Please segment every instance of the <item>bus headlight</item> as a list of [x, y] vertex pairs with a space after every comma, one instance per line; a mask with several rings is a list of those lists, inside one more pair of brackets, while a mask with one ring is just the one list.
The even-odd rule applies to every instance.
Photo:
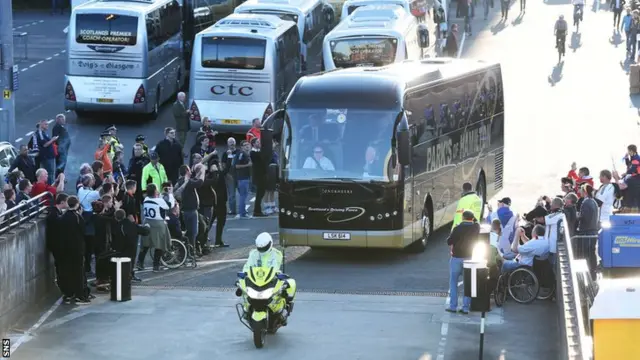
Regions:
[[374, 216], [370, 216], [370, 221], [375, 221], [375, 220]]
[[393, 211], [393, 215], [396, 216], [398, 213], [398, 211]]
[[289, 216], [291, 215], [291, 211], [289, 209], [287, 212], [286, 210], [286, 215]]
[[389, 213], [385, 213], [385, 217], [388, 218], [390, 217], [390, 214]]
[[298, 218], [298, 213], [296, 212], [294, 212], [293, 215], [294, 218]]
[[378, 214], [377, 217], [378, 220], [380, 220], [384, 217], [383, 216], [382, 214]]
[[305, 218], [305, 217], [302, 213], [300, 216], [301, 221], [302, 220], [306, 219]]
[[281, 213], [283, 213], [283, 214], [287, 211], [283, 208], [280, 209]]

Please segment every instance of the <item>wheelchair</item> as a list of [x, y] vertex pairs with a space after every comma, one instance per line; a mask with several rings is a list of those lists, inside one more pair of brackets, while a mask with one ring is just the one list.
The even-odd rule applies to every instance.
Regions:
[[507, 294], [518, 303], [523, 304], [528, 304], [537, 299], [542, 300], [551, 299], [555, 293], [555, 276], [551, 265], [549, 261], [535, 258], [534, 261], [534, 267], [523, 265], [510, 272], [502, 274], [498, 277], [497, 285], [494, 291], [494, 298], [496, 306], [502, 307], [507, 299]]

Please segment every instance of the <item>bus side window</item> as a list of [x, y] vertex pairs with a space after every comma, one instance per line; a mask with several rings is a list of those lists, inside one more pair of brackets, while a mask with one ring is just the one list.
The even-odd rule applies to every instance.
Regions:
[[149, 52], [156, 48], [158, 36], [157, 35], [159, 24], [158, 18], [159, 16], [159, 12], [160, 11], [156, 10], [146, 15], [147, 40], [148, 44], [148, 50]]

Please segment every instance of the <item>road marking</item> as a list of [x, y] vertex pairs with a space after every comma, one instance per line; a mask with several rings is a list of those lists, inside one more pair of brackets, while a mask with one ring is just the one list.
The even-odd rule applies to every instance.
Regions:
[[22, 71], [20, 72], [24, 72], [28, 70], [29, 70], [29, 68], [25, 68], [20, 70]]
[[62, 50], [61, 52], [53, 54], [52, 56], [46, 58], [46, 59], [38, 61], [38, 62], [31, 65], [27, 68], [22, 69], [21, 71], [25, 71], [30, 68], [32, 68], [38, 65], [42, 64], [46, 61], [50, 61], [51, 60], [55, 57], [58, 57], [60, 54], [65, 52], [67, 50]]
[[[441, 338], [439, 342], [437, 352], [437, 356], [436, 360], [444, 360], [446, 350], [446, 346], [448, 334], [448, 327], [449, 323], [447, 321], [443, 321], [441, 328]], [[450, 291], [448, 291], [447, 297], [445, 301], [445, 309], [449, 308], [450, 302]], [[463, 283], [463, 281], [459, 281], [457, 285], [459, 288]]]
[[55, 119], [51, 119], [47, 121], [48, 124], [52, 123], [54, 120]]
[[56, 57], [60, 55], [59, 53], [56, 53], [52, 56]]
[[47, 61], [51, 60], [53, 58], [51, 57], [47, 57], [46, 60]]
[[466, 37], [466, 32], [463, 32], [462, 38], [460, 44], [458, 51], [457, 58], [460, 58], [463, 50]]
[[34, 133], [34, 131], [30, 131], [32, 132], [28, 132], [26, 135], [26, 137], [29, 137], [33, 135]]
[[19, 138], [14, 141], [17, 143], [18, 143], [22, 141], [23, 139], [24, 138]]
[[65, 53], [66, 51], [67, 50], [62, 50], [61, 53]]
[[41, 60], [37, 63], [40, 64], [44, 63], [44, 60]]
[[227, 229], [225, 230], [229, 232], [236, 231], [248, 231], [251, 229], [241, 228], [229, 228], [231, 229]]
[[14, 353], [24, 342], [28, 341], [32, 334], [36, 332], [40, 326], [44, 325], [43, 324], [60, 305], [62, 301], [62, 297], [61, 296], [47, 312], [43, 314], [37, 322], [30, 328], [15, 342], [11, 348], [11, 352]]
[[36, 66], [38, 64], [33, 64], [28, 67], [31, 68], [32, 68]]

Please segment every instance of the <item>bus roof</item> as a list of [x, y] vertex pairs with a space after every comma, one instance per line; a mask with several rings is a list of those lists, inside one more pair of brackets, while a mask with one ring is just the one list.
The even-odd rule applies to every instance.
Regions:
[[346, 21], [340, 22], [326, 37], [326, 39], [333, 39], [346, 36], [367, 34], [373, 32], [378, 34], [389, 33], [394, 33], [403, 34], [407, 28], [413, 26], [416, 21], [412, 14], [408, 13], [403, 7], [392, 4], [386, 4], [384, 5], [369, 5], [360, 7], [353, 12]]
[[319, 3], [323, 2], [319, 0], [247, 0], [247, 1], [238, 6], [235, 11], [236, 13], [249, 10], [281, 10], [287, 12], [297, 12], [296, 10], [306, 14], [314, 8]]
[[[287, 106], [321, 106], [328, 103], [337, 105], [360, 102], [368, 107], [377, 108], [393, 108], [401, 106], [400, 100], [405, 90], [417, 86], [436, 83], [500, 65], [496, 63], [489, 63], [476, 60], [441, 58], [416, 61], [407, 61], [382, 67], [355, 67], [344, 69], [338, 69], [304, 77], [298, 81], [287, 101]], [[397, 93], [397, 97], [388, 95]]]
[[168, 1], [164, 0], [97, 0], [95, 1], [90, 1], [76, 7], [72, 10], [77, 10], [83, 13], [90, 12], [94, 10], [101, 11], [123, 10], [140, 13], [145, 13], [162, 5]]
[[232, 14], [220, 20], [213, 25], [202, 31], [197, 35], [203, 36], [210, 35], [217, 35], [224, 33], [228, 35], [233, 34], [244, 35], [249, 34], [260, 35], [263, 37], [276, 37], [283, 33], [296, 24], [291, 21], [281, 19], [274, 15], [252, 14]]

